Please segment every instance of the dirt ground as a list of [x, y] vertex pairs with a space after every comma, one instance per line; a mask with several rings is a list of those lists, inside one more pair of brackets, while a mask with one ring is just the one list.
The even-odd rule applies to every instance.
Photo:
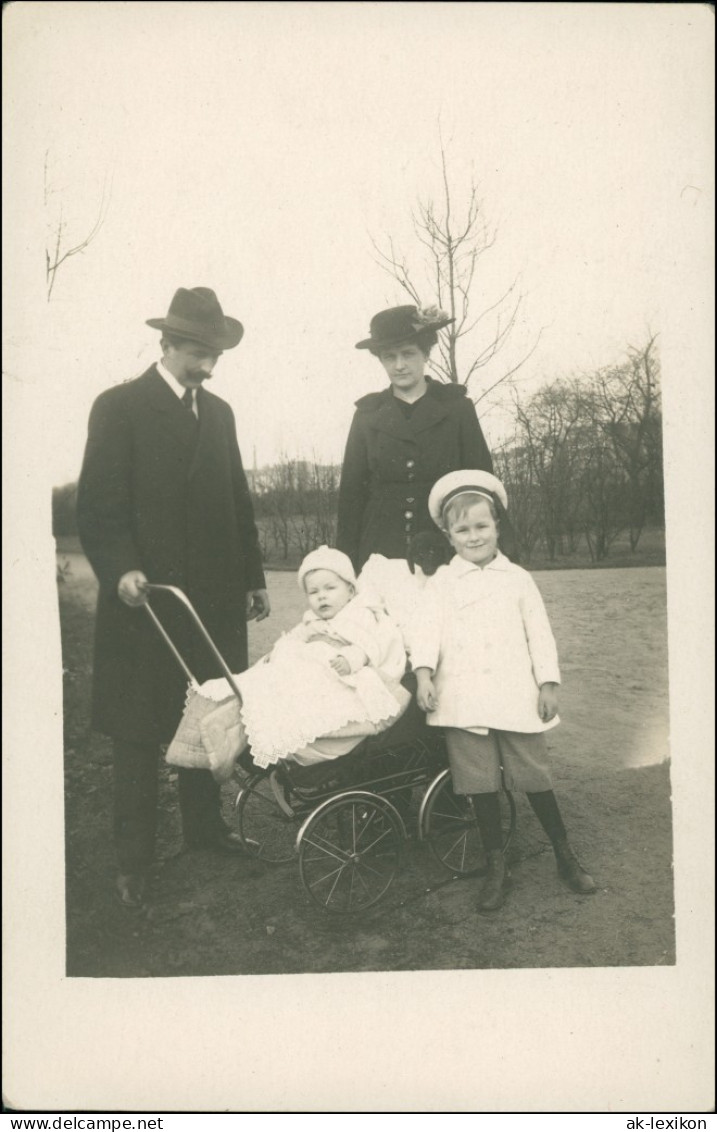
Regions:
[[[535, 574], [553, 622], [563, 667], [562, 726], [549, 733], [556, 790], [574, 846], [598, 883], [596, 895], [576, 897], [558, 881], [551, 849], [523, 797], [518, 797], [518, 827], [510, 855], [513, 883], [505, 907], [492, 917], [475, 912], [477, 879], [453, 880], [415, 836], [406, 841], [403, 868], [384, 900], [357, 920], [334, 920], [315, 908], [301, 885], [296, 865], [268, 866], [251, 860], [182, 852], [174, 775], [166, 766], [161, 773], [159, 844], [147, 907], [139, 912], [122, 909], [112, 897], [114, 868], [110, 836], [110, 742], [88, 731], [92, 629], [96, 586], [83, 557], [70, 552], [57, 557], [63, 576], [59, 586], [65, 688], [67, 925], [67, 974], [75, 977], [133, 977], [503, 968], [657, 965], [674, 963], [671, 808], [668, 754], [668, 710], [665, 571], [659, 568], [554, 571]], [[292, 574], [272, 573], [268, 581], [273, 603], [272, 618], [251, 629], [251, 659], [257, 659], [301, 614], [301, 599]], [[231, 812], [235, 790], [227, 787], [227, 813]]]

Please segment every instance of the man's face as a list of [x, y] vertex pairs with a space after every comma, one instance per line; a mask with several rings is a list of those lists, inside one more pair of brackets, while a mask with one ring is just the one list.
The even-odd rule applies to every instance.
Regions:
[[176, 346], [165, 342], [163, 360], [165, 366], [183, 387], [193, 389], [198, 388], [204, 380], [211, 378], [214, 366], [223, 352], [193, 341], [185, 341]]

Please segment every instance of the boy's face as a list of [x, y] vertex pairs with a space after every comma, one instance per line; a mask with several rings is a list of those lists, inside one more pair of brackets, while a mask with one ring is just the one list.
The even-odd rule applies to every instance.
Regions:
[[321, 619], [332, 619], [353, 597], [355, 592], [353, 586], [341, 578], [331, 570], [318, 569], [309, 572], [304, 579], [304, 584], [309, 606]]
[[497, 551], [498, 535], [498, 525], [491, 513], [488, 500], [481, 500], [458, 512], [457, 516], [449, 520], [448, 534], [449, 540], [459, 556], [476, 565], [484, 566], [494, 558]]

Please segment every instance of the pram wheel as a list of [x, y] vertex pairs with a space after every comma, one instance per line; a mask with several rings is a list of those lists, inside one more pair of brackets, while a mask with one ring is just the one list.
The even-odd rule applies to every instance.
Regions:
[[[421, 835], [427, 842], [434, 857], [447, 869], [457, 875], [471, 875], [485, 870], [485, 853], [470, 799], [464, 795], [458, 795], [453, 792], [450, 771], [446, 770], [435, 779], [425, 796], [420, 815]], [[503, 790], [500, 794], [503, 837], [503, 851], [507, 849], [514, 833], [516, 817], [515, 803], [511, 793]]]
[[391, 884], [399, 868], [404, 831], [400, 818], [391, 804], [379, 796], [366, 792], [351, 791], [341, 794], [325, 802], [314, 811], [301, 828], [297, 839], [301, 880], [311, 899], [325, 911], [337, 914], [349, 914], [365, 910], [381, 899]]
[[243, 845], [248, 853], [268, 863], [281, 864], [292, 860], [295, 856], [297, 821], [285, 813], [279, 805], [268, 778], [263, 775], [253, 775], [241, 789], [235, 803], [237, 829]]

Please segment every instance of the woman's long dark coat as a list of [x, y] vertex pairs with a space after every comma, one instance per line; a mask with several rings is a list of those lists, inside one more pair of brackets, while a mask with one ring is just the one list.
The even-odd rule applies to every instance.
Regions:
[[[106, 391], [96, 400], [90, 416], [88, 440], [78, 490], [78, 523], [82, 545], [100, 583], [96, 626], [92, 726], [112, 737], [139, 742], [168, 742], [174, 734], [183, 706], [187, 681], [144, 609], [127, 607], [117, 596], [117, 582], [127, 571], [142, 570], [150, 582], [178, 585], [189, 597], [234, 672], [247, 666], [246, 592], [265, 586], [252, 505], [238, 446], [233, 414], [229, 405], [202, 387], [197, 394], [199, 424], [153, 366], [143, 376]], [[220, 674], [189, 625], [185, 611], [165, 595], [157, 595], [151, 603], [177, 641], [199, 680]]]
[[390, 389], [365, 396], [358, 401], [346, 447], [340, 485], [337, 542], [339, 548], [349, 555], [358, 571], [373, 552], [391, 558], [407, 557], [411, 538], [422, 530], [436, 530], [427, 509], [428, 495], [433, 484], [443, 475], [464, 468], [493, 472], [492, 461], [474, 407], [463, 386], [429, 380], [426, 393], [416, 404], [410, 416], [406, 417]]

